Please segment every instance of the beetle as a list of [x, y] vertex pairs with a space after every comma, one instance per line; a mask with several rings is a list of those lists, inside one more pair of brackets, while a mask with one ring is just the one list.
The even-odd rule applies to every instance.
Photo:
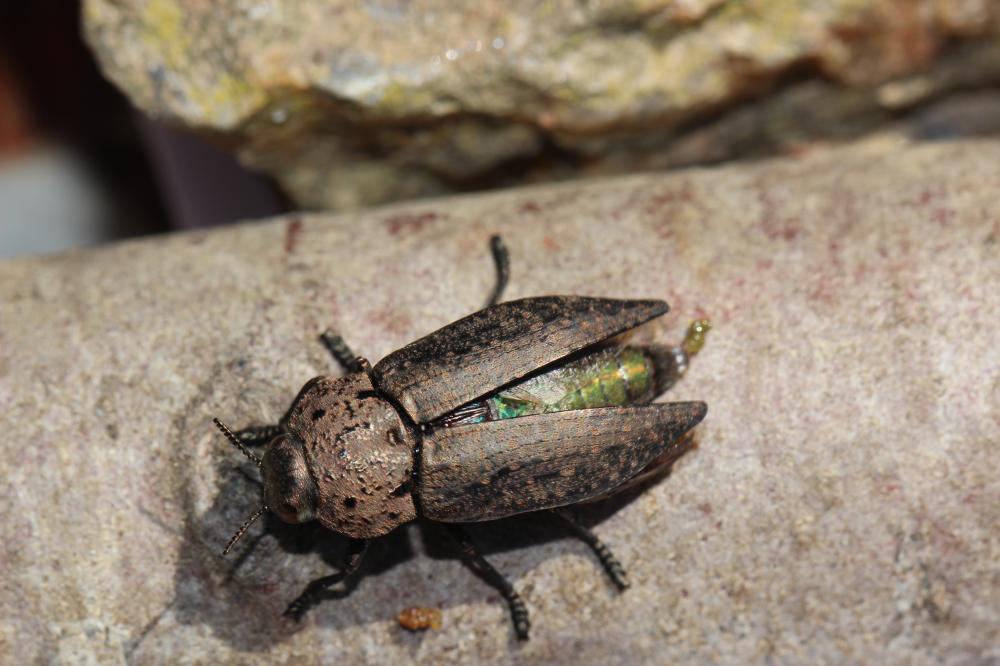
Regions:
[[[329, 330], [319, 339], [348, 372], [340, 377], [318, 376], [305, 384], [278, 425], [250, 427], [235, 433], [218, 419], [213, 420], [228, 440], [260, 468], [263, 479], [263, 505], [242, 524], [223, 550], [226, 555], [256, 519], [269, 510], [288, 523], [314, 521], [350, 539], [346, 561], [338, 572], [312, 582], [285, 612], [299, 620], [325, 589], [356, 573], [370, 541], [420, 517], [442, 523], [456, 541], [463, 559], [502, 594], [509, 606], [517, 638], [527, 640], [530, 626], [527, 609], [511, 583], [482, 556], [461, 524], [494, 520], [525, 512], [549, 510], [592, 549], [615, 585], [622, 590], [629, 585], [623, 568], [607, 546], [563, 508], [609, 495], [668, 466], [689, 447], [686, 435], [707, 413], [705, 402], [651, 403], [684, 373], [690, 359], [702, 346], [709, 322], [695, 321], [682, 345], [630, 345], [615, 337], [668, 312], [663, 300], [626, 300], [572, 296], [546, 296], [499, 302], [509, 276], [509, 255], [499, 236], [492, 237], [491, 248], [497, 271], [496, 285], [486, 307], [392, 353], [375, 365], [355, 355], [341, 337]], [[261, 458], [249, 449], [260, 443], [268, 446]]]

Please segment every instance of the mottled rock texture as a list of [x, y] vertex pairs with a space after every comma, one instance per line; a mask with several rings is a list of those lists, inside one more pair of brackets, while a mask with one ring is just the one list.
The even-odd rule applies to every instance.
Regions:
[[[1000, 658], [1000, 357], [996, 329], [1000, 308], [1000, 142], [983, 141], [909, 147], [880, 143], [761, 164], [539, 188], [398, 206], [352, 215], [294, 217], [218, 231], [163, 237], [61, 256], [0, 264], [0, 412], [3, 416], [0, 504], [0, 661], [7, 663], [536, 663], [571, 664], [754, 663], [989, 664]], [[671, 398], [707, 400], [710, 414], [698, 429], [699, 448], [681, 460], [670, 477], [639, 495], [582, 511], [628, 567], [634, 588], [616, 595], [584, 547], [538, 519], [523, 518], [474, 529], [496, 565], [512, 577], [534, 616], [533, 639], [518, 645], [499, 596], [467, 571], [428, 529], [403, 528], [375, 548], [353, 593], [315, 609], [300, 626], [281, 619], [281, 610], [308, 580], [328, 571], [344, 544], [315, 530], [264, 521], [224, 560], [219, 553], [230, 534], [259, 501], [255, 470], [211, 428], [213, 414], [238, 425], [275, 420], [308, 377], [336, 371], [315, 336], [331, 324], [372, 360], [480, 306], [493, 280], [486, 239], [503, 233], [514, 257], [510, 298], [548, 293], [666, 298], [674, 311], [639, 334], [647, 339], [676, 340], [690, 318], [708, 316], [716, 323], [707, 345]], [[394, 620], [408, 606], [443, 609], [441, 629], [409, 635]]]
[[355, 2], [312, 0], [86, 0], [85, 31], [107, 75], [149, 114], [220, 137], [249, 165], [273, 175], [301, 206], [344, 210], [378, 202], [506, 184], [694, 164], [799, 150], [805, 145], [857, 136], [949, 91], [995, 85], [1000, 81], [1000, 8], [991, 0], [632, 0], [475, 2]]

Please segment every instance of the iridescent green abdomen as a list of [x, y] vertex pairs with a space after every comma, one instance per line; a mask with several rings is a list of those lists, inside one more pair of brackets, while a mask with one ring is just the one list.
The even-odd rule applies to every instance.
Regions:
[[674, 354], [659, 346], [644, 347], [612, 345], [578, 356], [513, 384], [483, 399], [468, 404], [440, 419], [439, 424], [448, 427], [553, 412], [648, 403], [662, 391], [664, 377], [671, 374], [669, 369]]
[[531, 377], [501, 391], [486, 399], [490, 420], [512, 418], [542, 413], [625, 405], [650, 401], [655, 396], [653, 391], [655, 367], [652, 359], [637, 347], [627, 346], [612, 346], [570, 361], [547, 372]]
[[482, 399], [467, 404], [437, 420], [431, 427], [447, 427], [554, 412], [649, 403], [673, 384], [686, 370], [689, 359], [700, 350], [711, 324], [705, 319], [692, 323], [684, 342], [674, 347], [655, 344], [647, 345], [608, 345], [578, 355], [530, 376]]

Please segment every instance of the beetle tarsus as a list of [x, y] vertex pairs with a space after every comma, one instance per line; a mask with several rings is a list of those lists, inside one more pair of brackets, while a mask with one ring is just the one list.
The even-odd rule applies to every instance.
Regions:
[[361, 362], [363, 358], [355, 354], [350, 348], [342, 337], [331, 329], [328, 329], [319, 336], [320, 341], [327, 350], [342, 367], [346, 372], [351, 373], [361, 372], [365, 370], [364, 366]]
[[267, 444], [281, 433], [281, 428], [277, 425], [264, 425], [262, 426], [253, 426], [242, 429], [235, 433], [236, 437], [246, 445], [252, 447]]
[[486, 304], [486, 308], [499, 302], [510, 278], [510, 262], [508, 249], [499, 235], [495, 235], [490, 238], [490, 247], [496, 268], [497, 280], [493, 291]]
[[306, 612], [322, 600], [321, 596], [326, 589], [351, 577], [359, 569], [370, 543], [369, 539], [352, 539], [350, 543], [348, 553], [344, 564], [338, 572], [315, 580], [308, 584], [302, 593], [293, 601], [289, 605], [283, 614], [297, 621], [301, 620]]
[[444, 524], [449, 533], [456, 542], [463, 558], [468, 565], [489, 584], [498, 590], [507, 602], [510, 610], [512, 620], [517, 638], [521, 641], [528, 641], [530, 629], [530, 621], [527, 607], [508, 579], [496, 569], [484, 558], [471, 538], [463, 528], [456, 524]]
[[628, 578], [623, 566], [610, 549], [600, 538], [589, 529], [577, 521], [574, 515], [565, 509], [555, 509], [550, 512], [561, 519], [579, 539], [589, 546], [597, 557], [610, 579], [619, 591], [623, 591], [629, 587]]

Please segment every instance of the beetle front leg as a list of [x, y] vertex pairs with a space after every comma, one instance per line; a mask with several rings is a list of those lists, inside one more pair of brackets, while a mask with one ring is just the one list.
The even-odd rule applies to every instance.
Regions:
[[492, 566], [481, 554], [476, 546], [467, 533], [461, 526], [454, 524], [443, 524], [458, 544], [461, 555], [468, 565], [491, 585], [497, 589], [508, 603], [517, 638], [522, 641], [528, 640], [530, 627], [528, 611], [523, 601], [507, 578]]
[[619, 590], [623, 591], [630, 586], [624, 568], [605, 543], [589, 529], [578, 522], [574, 516], [566, 509], [554, 509], [549, 512], [559, 518], [569, 527], [573, 534], [589, 546], [595, 554], [612, 581]]
[[[327, 330], [319, 336], [320, 341], [339, 364], [349, 373], [365, 372], [371, 368], [367, 360], [362, 357], [356, 356], [341, 336], [331, 329]], [[269, 443], [284, 431], [280, 425], [265, 425], [243, 428], [235, 433], [242, 443], [249, 447], [253, 447]]]
[[370, 367], [368, 361], [362, 357], [355, 355], [341, 336], [331, 329], [328, 329], [320, 335], [320, 341], [337, 362], [349, 373], [366, 372]]
[[259, 446], [268, 443], [283, 432], [279, 425], [264, 425], [262, 426], [253, 426], [242, 429], [235, 433], [236, 437], [245, 445], [251, 447]]
[[352, 539], [350, 543], [348, 553], [344, 564], [337, 573], [312, 581], [298, 597], [285, 610], [284, 615], [298, 621], [309, 609], [320, 601], [321, 594], [330, 587], [351, 577], [359, 569], [370, 543], [369, 539]]

